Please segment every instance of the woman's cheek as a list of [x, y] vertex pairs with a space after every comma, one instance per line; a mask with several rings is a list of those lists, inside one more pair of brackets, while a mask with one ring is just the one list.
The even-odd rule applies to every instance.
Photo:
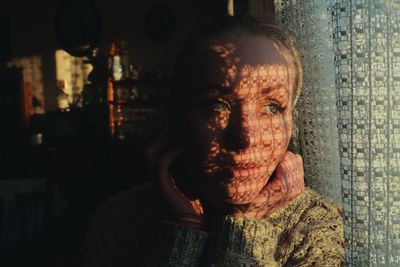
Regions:
[[283, 119], [284, 121], [284, 127], [286, 132], [285, 139], [285, 153], [287, 149], [291, 138], [292, 133], [292, 129], [293, 121], [292, 114], [290, 113], [286, 114], [285, 113]]
[[215, 118], [215, 122], [216, 128], [220, 130], [224, 130], [228, 125], [229, 118], [230, 114], [230, 112], [222, 112]]
[[213, 142], [216, 138], [218, 128], [214, 121], [207, 120], [200, 114], [194, 114], [191, 118], [190, 125], [189, 123], [191, 129], [188, 132], [190, 136], [189, 139], [189, 147], [192, 147], [193, 152], [197, 153], [200, 158], [204, 159], [209, 157], [210, 150], [216, 150], [211, 146], [213, 146]]
[[228, 121], [228, 117], [223, 114], [218, 115], [211, 118], [198, 118], [198, 125], [200, 125], [200, 127], [199, 131], [201, 134], [202, 138], [206, 139], [209, 142], [216, 140], [218, 135], [227, 127]]
[[282, 117], [282, 120], [280, 124], [282, 128], [280, 129], [281, 135], [281, 139], [279, 143], [281, 144], [277, 149], [278, 155], [276, 165], [278, 165], [283, 158], [287, 150], [290, 141], [292, 129], [292, 118], [290, 114], [286, 114], [288, 115]]
[[278, 116], [269, 121], [270, 122], [263, 125], [262, 147], [263, 145], [262, 151], [263, 157], [268, 159], [268, 175], [271, 175], [283, 157], [287, 149], [289, 143], [291, 132], [291, 120], [290, 116]]

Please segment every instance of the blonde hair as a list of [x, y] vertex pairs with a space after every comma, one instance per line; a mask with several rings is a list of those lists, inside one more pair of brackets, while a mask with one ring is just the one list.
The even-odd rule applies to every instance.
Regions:
[[[293, 39], [280, 27], [272, 21], [265, 22], [261, 22], [250, 16], [236, 17], [227, 16], [213, 23], [208, 23], [199, 27], [194, 31], [189, 36], [184, 43], [178, 55], [174, 70], [172, 77], [172, 83], [171, 94], [173, 102], [179, 98], [181, 88], [180, 87], [179, 82], [185, 74], [186, 69], [188, 64], [194, 64], [190, 61], [193, 49], [202, 45], [208, 41], [218, 39], [221, 35], [232, 32], [237, 32], [250, 34], [256, 36], [261, 36], [269, 38], [273, 41], [280, 47], [289, 66], [289, 69], [294, 79], [293, 107], [295, 106], [301, 92], [303, 72], [298, 50], [296, 48]], [[176, 106], [177, 102], [173, 105]]]

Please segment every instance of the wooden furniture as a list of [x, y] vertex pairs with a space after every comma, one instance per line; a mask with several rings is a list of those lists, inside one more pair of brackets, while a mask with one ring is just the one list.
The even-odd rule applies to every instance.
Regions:
[[109, 109], [109, 128], [111, 137], [118, 140], [150, 138], [160, 132], [165, 126], [165, 116], [164, 108], [166, 92], [166, 82], [162, 80], [123, 80], [121, 81], [109, 81], [107, 90]]

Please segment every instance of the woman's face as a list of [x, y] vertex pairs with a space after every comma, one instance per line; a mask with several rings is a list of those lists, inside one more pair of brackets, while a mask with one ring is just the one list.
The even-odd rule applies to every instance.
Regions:
[[243, 34], [222, 36], [219, 41], [208, 42], [201, 48], [197, 48], [193, 55], [193, 65], [187, 78], [187, 111], [184, 147], [184, 158], [194, 178], [194, 182], [200, 190], [225, 203], [234, 204], [243, 204], [251, 202], [260, 192], [267, 183], [287, 149], [291, 134], [293, 87], [286, 61], [279, 47], [271, 40], [265, 37], [259, 37]]

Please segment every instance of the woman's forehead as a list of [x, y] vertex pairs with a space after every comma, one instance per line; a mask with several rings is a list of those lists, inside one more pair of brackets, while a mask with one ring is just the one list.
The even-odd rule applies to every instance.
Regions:
[[[219, 82], [232, 82], [239, 79], [251, 79], [255, 80], [262, 77], [264, 82], [272, 82], [279, 78], [281, 83], [283, 79], [287, 78], [289, 69], [285, 57], [281, 51], [282, 49], [272, 40], [265, 37], [261, 37], [245, 34], [236, 35], [222, 36], [217, 40], [211, 40], [198, 46], [194, 54], [197, 54], [193, 57], [192, 66], [192, 70], [199, 75], [200, 80], [208, 80], [214, 83]], [[271, 78], [266, 80], [267, 76]]]
[[198, 85], [200, 85], [198, 93], [203, 96], [209, 97], [224, 96], [229, 96], [229, 98], [239, 98], [256, 97], [281, 94], [284, 104], [288, 101], [293, 92], [290, 90], [288, 70], [286, 66], [269, 64], [260, 66], [256, 66], [246, 65], [242, 67], [237, 79], [225, 76], [225, 78], [205, 79]]
[[269, 64], [288, 65], [284, 53], [284, 49], [273, 39], [263, 36], [259, 36], [243, 33], [228, 33], [215, 40], [210, 40], [204, 44], [204, 53], [213, 53], [222, 59], [226, 59], [242, 65], [253, 65], [251, 66]]
[[239, 73], [238, 72], [241, 81], [251, 81], [261, 83], [286, 83], [288, 78], [288, 68], [286, 65], [276, 64], [265, 64], [263, 65], [247, 65], [241, 66]]
[[259, 86], [264, 87], [273, 86], [277, 84], [281, 84], [288, 85], [290, 76], [288, 66], [279, 62], [272, 62], [268, 61], [261, 64], [241, 64], [245, 62], [239, 58], [237, 61], [229, 57], [223, 58], [211, 58], [203, 57], [203, 64], [197, 65], [195, 76], [197, 76], [196, 83], [206, 86], [209, 84], [217, 84], [226, 87], [234, 87]]

